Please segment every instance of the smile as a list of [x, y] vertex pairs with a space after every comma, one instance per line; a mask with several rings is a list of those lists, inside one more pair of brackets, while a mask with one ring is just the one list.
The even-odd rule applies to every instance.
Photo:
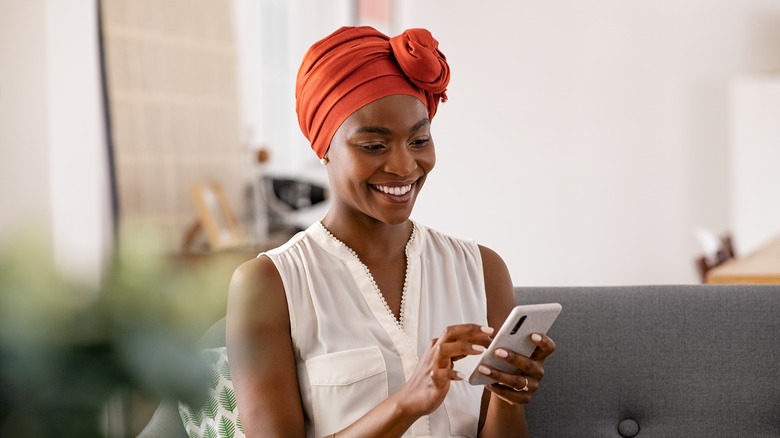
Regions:
[[397, 196], [402, 196], [408, 193], [412, 188], [412, 184], [407, 184], [409, 185], [390, 187], [391, 186], [376, 185], [372, 185], [373, 188], [386, 194]]

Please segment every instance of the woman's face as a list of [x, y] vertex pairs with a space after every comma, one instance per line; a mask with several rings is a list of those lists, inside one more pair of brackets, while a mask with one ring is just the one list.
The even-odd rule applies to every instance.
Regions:
[[363, 107], [348, 117], [334, 134], [327, 155], [329, 161], [328, 170], [332, 194], [332, 209], [337, 213], [346, 213], [358, 216], [366, 216], [387, 224], [399, 224], [407, 220], [428, 173], [432, 170], [435, 164], [435, 154], [426, 107], [416, 97], [405, 95], [392, 95], [377, 100]]

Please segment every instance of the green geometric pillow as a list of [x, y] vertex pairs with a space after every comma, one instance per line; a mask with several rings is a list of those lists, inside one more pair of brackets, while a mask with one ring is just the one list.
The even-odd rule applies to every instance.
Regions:
[[178, 402], [178, 410], [185, 428], [190, 438], [245, 438], [239, 415], [225, 346], [211, 349], [204, 349], [202, 353], [210, 365], [210, 378], [208, 396], [203, 406], [196, 408]]

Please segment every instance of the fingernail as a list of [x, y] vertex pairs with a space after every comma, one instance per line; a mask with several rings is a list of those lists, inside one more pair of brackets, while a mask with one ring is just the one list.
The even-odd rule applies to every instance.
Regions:
[[503, 358], [505, 358], [509, 355], [507, 351], [503, 349], [497, 349], [495, 352], [496, 356]]
[[491, 327], [486, 326], [482, 326], [481, 328], [480, 326], [481, 331], [488, 334], [492, 334], [494, 333], [494, 329]]
[[465, 375], [460, 372], [461, 371], [456, 371], [456, 375], [458, 380], [465, 380]]
[[531, 339], [536, 342], [540, 342], [542, 339], [541, 335], [536, 333], [535, 333], [531, 335]]
[[472, 344], [471, 347], [474, 350], [478, 352], [483, 352], [485, 349], [485, 347], [481, 345], [477, 344]]
[[485, 375], [489, 375], [491, 374], [491, 370], [487, 367], [483, 365], [481, 365], [478, 367], [478, 371], [483, 374]]

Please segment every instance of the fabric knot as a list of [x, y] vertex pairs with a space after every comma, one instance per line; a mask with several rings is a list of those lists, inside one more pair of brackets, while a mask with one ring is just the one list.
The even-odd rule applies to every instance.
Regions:
[[394, 54], [401, 68], [415, 85], [426, 91], [434, 93], [443, 93], [448, 85], [450, 77], [449, 67], [445, 57], [438, 49], [438, 42], [427, 29], [414, 28], [406, 30], [401, 34], [390, 39], [390, 43]]

